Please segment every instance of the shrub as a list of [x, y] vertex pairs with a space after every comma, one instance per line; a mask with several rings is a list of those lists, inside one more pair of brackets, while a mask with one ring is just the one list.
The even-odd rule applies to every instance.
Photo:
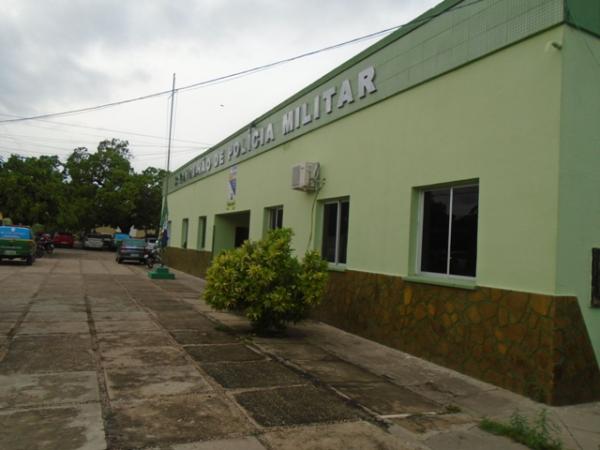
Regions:
[[43, 233], [45, 230], [45, 226], [39, 223], [36, 223], [31, 226], [31, 228], [33, 233], [36, 234]]
[[288, 322], [295, 323], [307, 317], [311, 309], [319, 303], [324, 292], [327, 280], [327, 265], [316, 252], [307, 252], [302, 262], [292, 255], [291, 240], [293, 233], [291, 229], [277, 229], [269, 232], [266, 238], [260, 241], [246, 241], [241, 247], [223, 252], [213, 260], [206, 277], [207, 282], [204, 296], [207, 303], [216, 309], [242, 311], [252, 324], [253, 328], [260, 333], [278, 332], [284, 330]]

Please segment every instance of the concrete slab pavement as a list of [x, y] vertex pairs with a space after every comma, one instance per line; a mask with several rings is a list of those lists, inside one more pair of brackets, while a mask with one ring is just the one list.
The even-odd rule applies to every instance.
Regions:
[[23, 410], [0, 410], [0, 448], [14, 450], [46, 449], [51, 450], [104, 450], [106, 445], [99, 403], [92, 404], [63, 407], [27, 409]]
[[[234, 449], [262, 450], [297, 449], [513, 449], [524, 447], [478, 430], [477, 423], [484, 416], [506, 418], [517, 409], [532, 416], [544, 407], [521, 397], [314, 321], [292, 327], [285, 338], [254, 337], [246, 320], [238, 315], [213, 311], [199, 299], [204, 281], [178, 272], [176, 281], [149, 280], [145, 268], [131, 264], [117, 265], [111, 253], [59, 249], [51, 257], [39, 259], [33, 267], [0, 263], [0, 324], [9, 324], [0, 329], [0, 449], [111, 449], [154, 448], [179, 450]], [[559, 423], [566, 448], [598, 450], [600, 406], [596, 404], [562, 408], [547, 408], [551, 417]]]
[[99, 394], [95, 371], [82, 371], [78, 372], [32, 374], [20, 374], [0, 375], [0, 408], [19, 407], [25, 407], [35, 405], [54, 405], [76, 403], [99, 402]]

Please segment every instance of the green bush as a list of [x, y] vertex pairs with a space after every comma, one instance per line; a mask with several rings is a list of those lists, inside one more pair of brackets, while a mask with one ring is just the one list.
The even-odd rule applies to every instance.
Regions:
[[31, 226], [32, 231], [34, 234], [43, 233], [45, 230], [45, 226], [39, 223], [36, 223]]
[[216, 309], [242, 311], [250, 321], [257, 332], [262, 333], [279, 332], [285, 329], [287, 322], [295, 323], [307, 317], [311, 309], [319, 303], [325, 290], [327, 279], [327, 265], [316, 252], [307, 252], [302, 262], [292, 255], [291, 240], [293, 233], [291, 229], [279, 229], [270, 231], [266, 238], [260, 241], [246, 241], [241, 247], [224, 252], [215, 258], [207, 272], [204, 297], [207, 303]]

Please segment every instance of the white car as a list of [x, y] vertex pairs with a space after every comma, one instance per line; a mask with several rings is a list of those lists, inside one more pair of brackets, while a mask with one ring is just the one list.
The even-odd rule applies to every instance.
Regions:
[[104, 248], [104, 244], [103, 237], [100, 235], [90, 235], [85, 238], [83, 243], [83, 247], [87, 249], [102, 249]]

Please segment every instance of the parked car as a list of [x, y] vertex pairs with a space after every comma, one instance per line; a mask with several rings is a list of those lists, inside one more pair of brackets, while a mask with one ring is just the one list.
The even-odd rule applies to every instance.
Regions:
[[116, 246], [115, 247], [115, 242], [113, 236], [109, 234], [103, 234], [102, 237], [103, 244], [103, 248], [109, 250], [115, 250]]
[[128, 234], [124, 233], [116, 233], [114, 236], [114, 245], [115, 249], [118, 249], [123, 240], [128, 239], [130, 239], [130, 236]]
[[13, 260], [14, 259], [22, 259], [29, 265], [33, 264], [35, 257], [36, 245], [32, 231], [29, 227], [17, 226], [0, 226], [0, 260], [5, 259]]
[[116, 262], [121, 263], [125, 260], [133, 260], [137, 261], [141, 263], [145, 263], [145, 241], [140, 239], [124, 239], [118, 249], [116, 253]]
[[73, 248], [75, 239], [73, 233], [63, 232], [56, 232], [53, 238], [53, 242], [55, 247], [64, 247]]
[[94, 234], [90, 234], [85, 237], [83, 243], [83, 247], [86, 249], [103, 249], [104, 247], [103, 235]]

